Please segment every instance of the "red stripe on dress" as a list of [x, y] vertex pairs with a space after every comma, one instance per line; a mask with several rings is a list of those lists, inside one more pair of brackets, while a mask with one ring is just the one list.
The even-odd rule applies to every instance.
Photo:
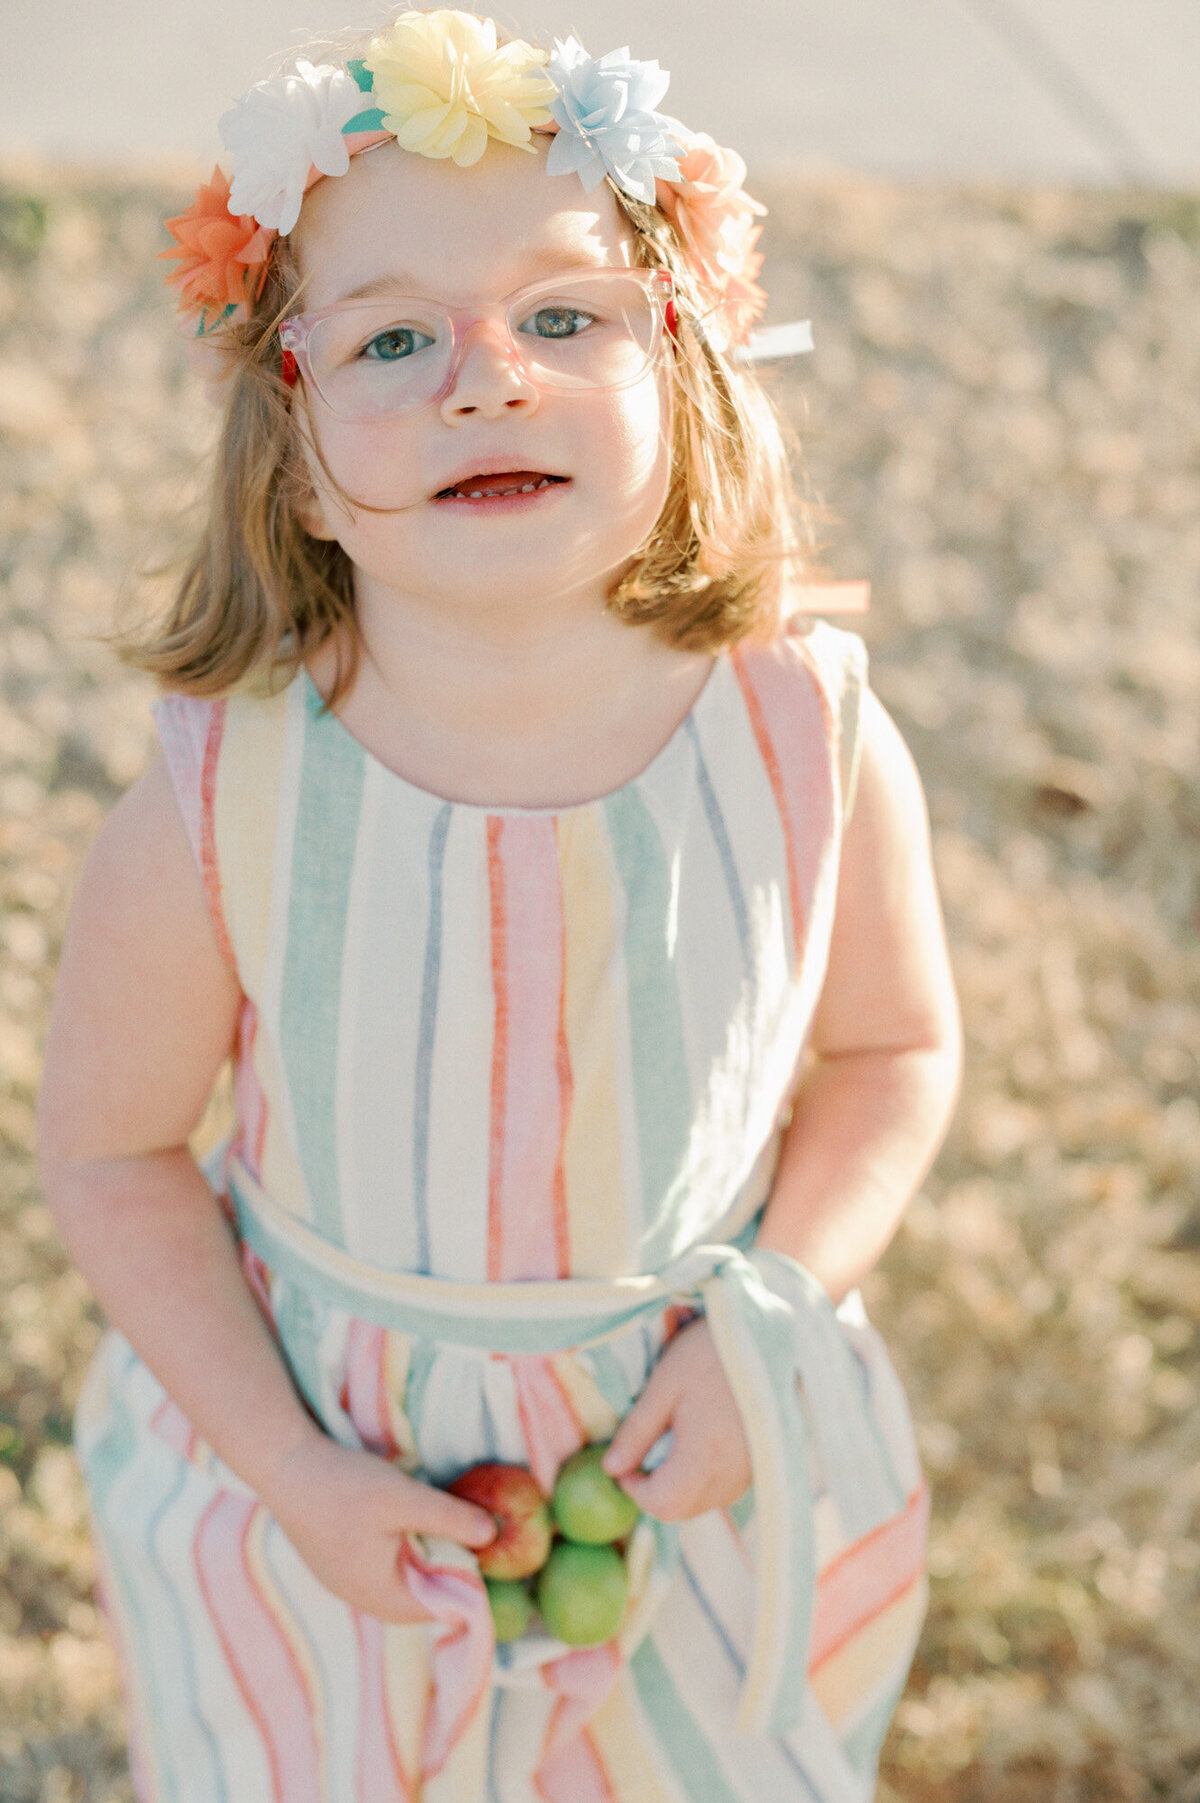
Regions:
[[573, 1076], [567, 1032], [566, 1015], [567, 930], [565, 909], [561, 904], [561, 877], [559, 890], [560, 898], [559, 996], [556, 1065], [560, 1099], [558, 1148], [553, 1181], [554, 1226], [558, 1276], [570, 1275], [570, 1249], [565, 1170], [566, 1143], [573, 1102]]
[[513, 1354], [509, 1359], [518, 1410], [530, 1470], [545, 1494], [551, 1494], [561, 1464], [586, 1443], [587, 1433], [549, 1359], [538, 1354]]
[[488, 1243], [488, 1278], [493, 1282], [501, 1277], [502, 1229], [502, 1190], [508, 1044], [508, 1001], [504, 869], [500, 851], [501, 819], [490, 816], [487, 822], [487, 858], [491, 919], [491, 967], [494, 1009], [489, 1158]]
[[[580, 1729], [541, 1761], [533, 1777], [536, 1792], [548, 1803], [619, 1803], [618, 1797], [590, 1733], [585, 1729]], [[560, 1702], [555, 1714], [565, 1706]]]
[[748, 654], [735, 650], [732, 660], [785, 834], [797, 970], [803, 953], [805, 921], [823, 859], [835, 852], [835, 779], [828, 698], [790, 640]]
[[269, 1600], [263, 1594], [250, 1568], [247, 1540], [260, 1504], [224, 1490], [206, 1508], [196, 1530], [193, 1553], [200, 1588], [231, 1674], [259, 1734], [271, 1775], [273, 1803], [321, 1803], [320, 1753], [313, 1727], [315, 1700]]
[[489, 1214], [489, 1278], [506, 1281], [548, 1280], [567, 1275], [568, 1255], [563, 1156], [571, 1083], [564, 1024], [564, 925], [560, 874], [553, 817], [512, 817], [489, 821], [489, 869], [492, 885], [492, 954], [497, 1032], [493, 1057], [492, 1127]]
[[359, 1654], [359, 1730], [357, 1744], [357, 1796], [361, 1803], [415, 1803], [414, 1783], [405, 1769], [395, 1737], [389, 1708], [386, 1669], [386, 1628], [380, 1619], [353, 1611]]
[[267, 1106], [254, 1061], [258, 1024], [257, 1010], [250, 998], [245, 997], [239, 1015], [237, 1048], [234, 1064], [234, 1097], [239, 1127], [233, 1150], [260, 1182], [267, 1117]]
[[930, 1507], [929, 1489], [923, 1484], [910, 1496], [904, 1511], [845, 1549], [819, 1574], [810, 1651], [810, 1672], [816, 1669], [911, 1588], [924, 1570]]
[[789, 897], [795, 958], [798, 966], [803, 944], [803, 930], [804, 918], [800, 898], [799, 876], [793, 834], [782, 773], [766, 724], [760, 702], [748, 676], [743, 655], [734, 649], [731, 659], [743, 696], [752, 729], [770, 784], [784, 835], [789, 887]]
[[353, 1318], [349, 1325], [347, 1339], [343, 1405], [363, 1443], [373, 1452], [385, 1458], [394, 1458], [399, 1450], [393, 1436], [386, 1377], [387, 1332], [384, 1328]]
[[222, 700], [213, 703], [206, 737], [201, 774], [200, 794], [201, 806], [199, 848], [201, 874], [220, 951], [232, 972], [237, 976], [237, 965], [225, 917], [216, 847], [215, 820], [215, 800], [216, 778], [226, 714], [226, 702]]

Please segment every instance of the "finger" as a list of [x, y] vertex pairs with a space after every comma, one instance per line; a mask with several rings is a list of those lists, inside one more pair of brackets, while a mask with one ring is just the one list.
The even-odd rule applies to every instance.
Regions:
[[656, 1382], [653, 1373], [644, 1390], [622, 1422], [602, 1462], [603, 1467], [612, 1477], [621, 1478], [638, 1469], [649, 1450], [671, 1424], [676, 1399], [665, 1383]]
[[662, 1464], [648, 1474], [634, 1473], [622, 1480], [623, 1486], [644, 1512], [664, 1521], [682, 1520], [699, 1511], [713, 1478], [710, 1452], [701, 1441], [680, 1438], [677, 1426], [674, 1446]]
[[403, 1500], [404, 1528], [421, 1533], [440, 1535], [472, 1548], [483, 1548], [495, 1538], [497, 1531], [496, 1522], [487, 1511], [425, 1483], [405, 1477], [406, 1494]]

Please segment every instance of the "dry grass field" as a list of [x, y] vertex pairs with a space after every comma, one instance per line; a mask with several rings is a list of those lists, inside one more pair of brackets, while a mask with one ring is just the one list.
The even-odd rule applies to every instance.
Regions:
[[[911, 1389], [935, 1496], [931, 1615], [885, 1762], [885, 1803], [1185, 1803], [1200, 1798], [1200, 1415], [1196, 1394], [1200, 1300], [1200, 639], [1200, 205], [1183, 197], [900, 188], [831, 178], [768, 195], [772, 316], [813, 315], [818, 354], [778, 379], [827, 507], [830, 569], [875, 584], [867, 631], [876, 686], [908, 737], [925, 777], [968, 1037], [966, 1092], [950, 1143], [871, 1287], [870, 1303]], [[173, 336], [153, 257], [183, 190], [13, 168], [0, 183], [0, 1416], [0, 1803], [128, 1803], [113, 1667], [95, 1607], [83, 1501], [68, 1438], [72, 1401], [98, 1326], [84, 1283], [66, 1267], [38, 1195], [32, 1113], [44, 1016], [72, 882], [104, 812], [149, 756], [148, 688], [97, 642], [130, 571], [171, 552], [210, 423]]]

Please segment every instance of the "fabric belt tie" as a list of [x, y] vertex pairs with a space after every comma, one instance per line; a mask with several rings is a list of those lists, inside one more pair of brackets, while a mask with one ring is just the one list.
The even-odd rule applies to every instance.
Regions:
[[[783, 1734], [797, 1726], [803, 1714], [817, 1576], [812, 1497], [817, 1482], [830, 1492], [848, 1536], [855, 1540], [881, 1526], [905, 1507], [905, 1494], [870, 1408], [866, 1375], [839, 1324], [834, 1304], [815, 1278], [794, 1260], [774, 1251], [720, 1244], [695, 1246], [658, 1273], [615, 1278], [469, 1284], [417, 1274], [387, 1272], [354, 1258], [287, 1213], [236, 1160], [226, 1172], [240, 1237], [269, 1268], [334, 1306], [386, 1329], [501, 1354], [586, 1351], [676, 1302], [702, 1308], [743, 1421], [751, 1456], [757, 1535], [753, 1634], [739, 1701], [738, 1728], [748, 1734]], [[678, 1528], [654, 1522], [660, 1555], [669, 1566], [678, 1554]]]

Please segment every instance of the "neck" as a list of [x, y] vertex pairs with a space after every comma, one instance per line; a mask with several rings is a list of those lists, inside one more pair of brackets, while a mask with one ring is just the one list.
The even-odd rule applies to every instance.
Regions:
[[[646, 766], [689, 710], [712, 665], [707, 655], [678, 652], [644, 628], [624, 625], [594, 600], [587, 607], [547, 602], [486, 611], [424, 606], [363, 586], [357, 611], [364, 653], [353, 690], [338, 710], [346, 724], [383, 761], [422, 787], [461, 801], [535, 807], [570, 804], [617, 788]], [[326, 687], [320, 655], [310, 661], [318, 687]]]

